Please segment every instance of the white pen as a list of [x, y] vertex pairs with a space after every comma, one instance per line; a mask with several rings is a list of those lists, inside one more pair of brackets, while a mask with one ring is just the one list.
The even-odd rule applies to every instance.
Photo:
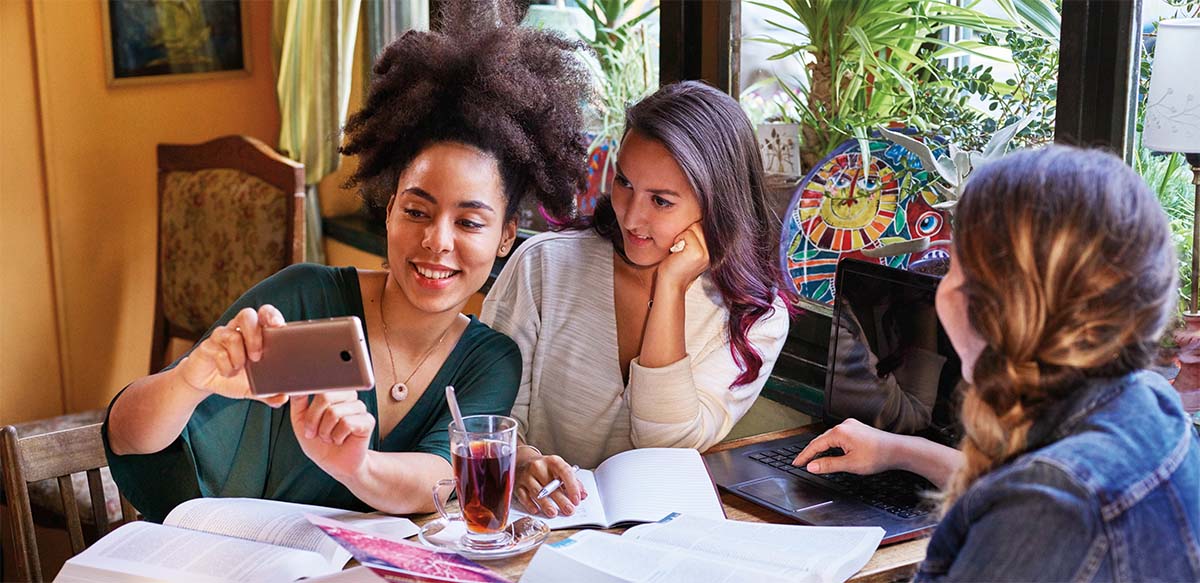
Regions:
[[[548, 496], [557, 490], [562, 484], [561, 479], [556, 478], [549, 483], [537, 494], [536, 499], [540, 500]], [[580, 469], [578, 465], [573, 465], [571, 469], [572, 473], [576, 473]]]

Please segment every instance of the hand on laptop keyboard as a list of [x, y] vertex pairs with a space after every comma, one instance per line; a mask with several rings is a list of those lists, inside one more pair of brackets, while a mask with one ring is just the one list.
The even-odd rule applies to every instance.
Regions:
[[898, 436], [879, 430], [853, 419], [848, 419], [812, 440], [793, 460], [792, 465], [800, 466], [815, 474], [823, 474], [835, 472], [847, 472], [857, 474], [876, 474], [896, 467], [889, 453], [891, 441]]

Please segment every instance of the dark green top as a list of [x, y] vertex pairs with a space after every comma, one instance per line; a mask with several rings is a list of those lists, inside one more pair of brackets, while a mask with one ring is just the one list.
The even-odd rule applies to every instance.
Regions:
[[[115, 455], [108, 444], [107, 419], [103, 431], [106, 453], [114, 479], [124, 495], [148, 520], [159, 522], [179, 503], [197, 497], [253, 497], [366, 511], [369, 507], [305, 456], [293, 434], [288, 405], [275, 410], [259, 402], [212, 395], [199, 404], [179, 438], [161, 452], [144, 455]], [[509, 414], [517, 392], [522, 363], [519, 348], [511, 339], [473, 318], [429, 386], [454, 385], [463, 414]], [[333, 268], [309, 264], [290, 266], [250, 289], [225, 312], [214, 327], [228, 323], [242, 308], [272, 304], [290, 321], [354, 315], [365, 320], [357, 272], [354, 268]], [[377, 424], [368, 447], [375, 451], [432, 453], [449, 460], [448, 425], [452, 419], [442, 390], [426, 390], [388, 436], [381, 438]], [[357, 394], [372, 415], [379, 419], [374, 389]]]

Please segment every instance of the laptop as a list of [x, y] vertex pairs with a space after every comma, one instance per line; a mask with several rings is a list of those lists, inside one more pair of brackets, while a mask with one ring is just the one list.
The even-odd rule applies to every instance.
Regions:
[[[895, 433], [918, 435], [952, 447], [957, 445], [961, 430], [957, 416], [957, 393], [961, 380], [961, 364], [937, 318], [934, 303], [939, 278], [849, 258], [840, 262], [835, 279], [837, 290], [830, 340], [822, 417], [826, 429], [850, 418]], [[877, 526], [885, 529], [884, 545], [922, 535], [936, 524], [935, 505], [923, 494], [937, 488], [916, 474], [896, 470], [868, 476], [841, 473], [816, 475], [790, 463], [818, 433], [794, 436], [706, 455], [705, 460], [714, 481], [721, 489], [808, 525]], [[831, 450], [824, 455], [839, 455], [841, 450]]]

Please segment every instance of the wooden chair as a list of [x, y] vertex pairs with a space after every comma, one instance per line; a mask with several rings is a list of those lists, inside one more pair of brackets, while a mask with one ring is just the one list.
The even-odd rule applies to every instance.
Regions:
[[157, 150], [159, 210], [155, 313], [150, 367], [152, 374], [167, 364], [168, 344], [173, 337], [195, 342], [232, 302], [256, 283], [288, 265], [304, 261], [305, 247], [304, 166], [279, 154], [260, 141], [246, 136], [226, 136], [196, 145], [159, 144]]
[[[56, 479], [60, 493], [72, 554], [78, 554], [91, 542], [109, 532], [111, 518], [100, 471], [107, 463], [101, 437], [101, 423], [87, 425], [45, 433], [21, 436], [18, 428], [11, 425], [0, 428], [0, 455], [2, 459], [10, 522], [16, 553], [18, 576], [23, 580], [39, 582], [43, 580], [34, 526], [30, 495], [30, 486], [43, 480]], [[85, 473], [90, 497], [91, 519], [95, 526], [90, 541], [86, 541], [72, 477], [76, 473]], [[136, 519], [136, 510], [118, 493], [121, 512], [120, 524]]]

